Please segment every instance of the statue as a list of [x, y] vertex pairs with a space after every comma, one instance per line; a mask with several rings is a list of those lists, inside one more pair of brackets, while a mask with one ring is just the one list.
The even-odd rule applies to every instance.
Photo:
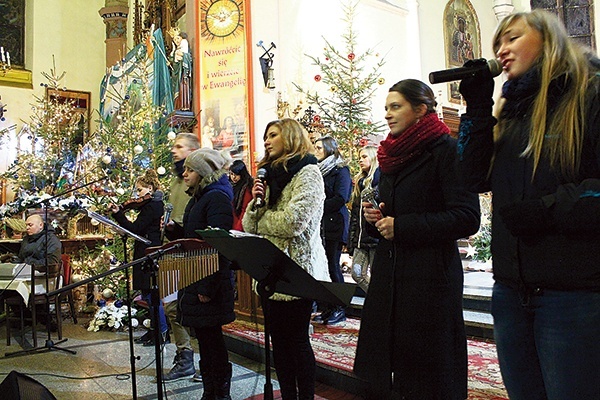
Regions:
[[169, 33], [173, 41], [173, 49], [170, 56], [172, 61], [172, 77], [171, 81], [174, 105], [175, 110], [191, 111], [192, 95], [191, 90], [191, 84], [192, 60], [186, 33], [180, 32], [179, 28], [170, 28]]

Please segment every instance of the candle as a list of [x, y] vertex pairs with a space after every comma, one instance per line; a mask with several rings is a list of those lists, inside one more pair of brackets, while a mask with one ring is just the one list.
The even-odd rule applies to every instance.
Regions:
[[7, 50], [6, 54], [8, 66], [9, 67], [11, 66], [10, 57], [10, 55], [8, 51]]
[[4, 51], [4, 48], [2, 47], [0, 47], [0, 56], [2, 60], [2, 62], [6, 62]]

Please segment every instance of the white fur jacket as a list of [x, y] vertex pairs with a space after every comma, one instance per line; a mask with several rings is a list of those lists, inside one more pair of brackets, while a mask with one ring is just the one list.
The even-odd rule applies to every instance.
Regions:
[[[320, 223], [322, 217], [325, 197], [323, 180], [317, 165], [307, 165], [297, 172], [288, 184], [284, 188], [280, 197], [275, 205], [254, 210], [254, 199], [249, 203], [242, 221], [244, 231], [260, 235], [269, 240], [317, 280], [330, 282], [325, 252], [320, 235]], [[275, 300], [291, 300], [297, 298], [279, 293], [275, 293], [270, 299]], [[268, 188], [265, 199], [268, 205], [269, 192]]]

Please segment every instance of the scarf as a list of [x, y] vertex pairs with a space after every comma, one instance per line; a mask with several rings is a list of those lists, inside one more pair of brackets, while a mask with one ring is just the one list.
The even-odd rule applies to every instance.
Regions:
[[[502, 88], [502, 96], [506, 101], [501, 112], [501, 117], [508, 119], [524, 116], [529, 113], [534, 101], [540, 90], [541, 86], [541, 79], [539, 67], [533, 67], [521, 76], [515, 79], [505, 82]], [[565, 73], [550, 82], [548, 89], [548, 116], [552, 115], [562, 97], [569, 87], [569, 81]]]
[[184, 159], [174, 163], [174, 169], [176, 174], [180, 179], [183, 178], [184, 166], [185, 159]]
[[317, 160], [315, 156], [311, 154], [308, 154], [303, 157], [298, 155], [290, 159], [287, 163], [286, 168], [281, 164], [274, 166], [270, 164], [263, 166], [267, 171], [267, 182], [270, 190], [269, 199], [269, 206], [273, 206], [277, 201], [286, 185], [290, 182], [294, 175], [307, 165], [313, 164], [317, 165]]
[[424, 153], [428, 145], [443, 136], [450, 133], [449, 129], [438, 117], [436, 113], [427, 114], [400, 134], [395, 136], [390, 133], [385, 140], [381, 142], [377, 153], [379, 165], [382, 172], [390, 174], [396, 173], [403, 169], [410, 161]]
[[346, 163], [339, 157], [337, 157], [333, 154], [317, 163], [319, 167], [322, 176], [326, 176], [333, 170], [337, 167], [343, 167]]

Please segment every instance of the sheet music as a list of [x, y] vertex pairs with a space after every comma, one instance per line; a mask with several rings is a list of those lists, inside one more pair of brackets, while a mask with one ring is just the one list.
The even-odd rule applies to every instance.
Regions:
[[152, 243], [151, 241], [136, 234], [127, 230], [119, 225], [115, 222], [104, 216], [93, 211], [86, 209], [87, 215], [92, 218], [105, 225], [108, 226], [118, 233], [122, 235], [128, 236], [148, 245]]

